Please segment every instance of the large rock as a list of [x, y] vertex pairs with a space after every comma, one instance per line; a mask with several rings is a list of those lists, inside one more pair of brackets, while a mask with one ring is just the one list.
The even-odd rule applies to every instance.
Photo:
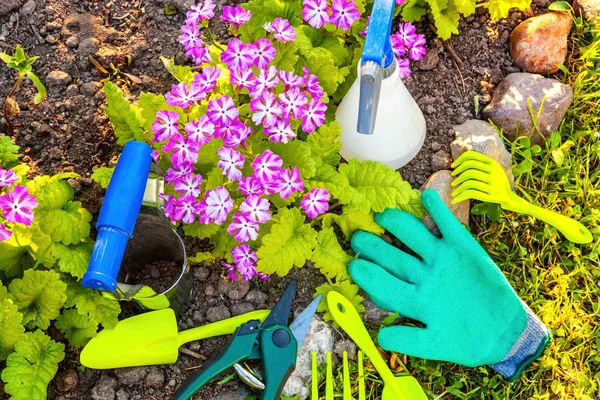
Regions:
[[517, 26], [510, 35], [509, 49], [516, 65], [527, 72], [545, 74], [553, 73], [559, 70], [559, 65], [564, 63], [567, 53], [567, 39], [572, 26], [572, 20], [570, 14], [563, 12], [551, 12], [527, 19]]
[[[453, 199], [451, 195], [455, 188], [450, 185], [454, 179], [449, 170], [443, 170], [436, 172], [430, 176], [420, 189], [422, 191], [429, 188], [434, 189], [439, 195], [442, 200], [458, 220], [463, 224], [469, 226], [470, 206], [470, 200], [465, 200], [456, 204], [450, 204]], [[423, 221], [428, 228], [434, 233], [439, 235], [440, 231], [430, 215], [426, 214]]]
[[[483, 109], [482, 115], [485, 119], [489, 119], [500, 128], [508, 139], [514, 140], [518, 131], [519, 136], [531, 136], [533, 143], [539, 144], [543, 142], [543, 138], [556, 131], [566, 112], [573, 100], [573, 92], [571, 88], [554, 79], [546, 78], [540, 75], [524, 73], [514, 73], [505, 77], [495, 90], [490, 104]], [[529, 109], [528, 101], [530, 102], [535, 116], [539, 115], [536, 128], [534, 127]]]
[[0, 0], [0, 16], [5, 15], [14, 10], [20, 7], [22, 3], [22, 0]]
[[512, 155], [506, 149], [502, 140], [495, 129], [489, 122], [480, 120], [469, 120], [460, 125], [454, 126], [455, 135], [456, 139], [451, 144], [451, 152], [454, 160], [467, 151], [473, 150], [486, 155], [498, 162], [504, 170], [512, 187], [514, 184], [514, 176], [512, 172]]
[[316, 351], [318, 363], [323, 364], [326, 360], [326, 353], [333, 352], [334, 344], [333, 329], [327, 324], [315, 317], [310, 326], [304, 341], [298, 352], [296, 368], [290, 377], [285, 386], [282, 394], [289, 396], [299, 395], [299, 400], [304, 400], [309, 396], [309, 392], [308, 388], [311, 382], [311, 377], [312, 353]]
[[595, 21], [597, 25], [600, 25], [600, 0], [573, 0], [573, 7], [576, 13], [581, 14], [585, 18], [589, 20]]

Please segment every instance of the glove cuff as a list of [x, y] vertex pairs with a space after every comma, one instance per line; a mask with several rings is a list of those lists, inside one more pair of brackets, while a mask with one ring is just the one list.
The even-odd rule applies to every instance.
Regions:
[[539, 357], [550, 340], [551, 334], [549, 330], [537, 316], [531, 311], [527, 305], [523, 303], [527, 316], [527, 323], [525, 328], [516, 342], [503, 360], [494, 364], [489, 364], [489, 366], [504, 377], [507, 381], [511, 382], [517, 379], [525, 368], [532, 362]]

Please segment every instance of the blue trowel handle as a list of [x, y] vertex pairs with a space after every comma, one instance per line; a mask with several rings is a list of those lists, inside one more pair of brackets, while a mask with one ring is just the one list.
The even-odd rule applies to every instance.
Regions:
[[98, 234], [87, 271], [82, 280], [82, 285], [88, 288], [114, 292], [117, 285], [116, 279], [118, 274], [128, 241], [132, 234], [140, 209], [151, 165], [152, 155], [152, 150], [150, 146], [144, 143], [136, 141], [128, 141], [124, 147], [109, 184], [100, 212], [96, 226]]

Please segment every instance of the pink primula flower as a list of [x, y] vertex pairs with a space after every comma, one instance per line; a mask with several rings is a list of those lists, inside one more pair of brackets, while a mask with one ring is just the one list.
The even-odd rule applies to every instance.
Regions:
[[234, 236], [235, 239], [240, 242], [246, 242], [250, 240], [256, 240], [258, 234], [259, 224], [248, 216], [244, 214], [238, 213], [233, 216], [233, 222], [229, 226], [227, 230], [228, 233]]
[[329, 13], [330, 9], [327, 0], [303, 0], [303, 5], [302, 16], [303, 20], [307, 22], [311, 26], [318, 29], [322, 27], [323, 25], [329, 22]]
[[257, 98], [267, 91], [276, 87], [276, 86], [279, 81], [277, 68], [275, 66], [271, 66], [267, 69], [261, 69], [256, 77], [253, 81], [250, 90], [252, 97]]
[[287, 143], [295, 138], [296, 134], [290, 126], [288, 121], [280, 118], [273, 126], [264, 129], [265, 134], [267, 134], [272, 142], [278, 142]]
[[194, 24], [190, 25], [186, 24], [181, 27], [182, 34], [178, 38], [179, 42], [184, 46], [186, 50], [201, 46], [204, 43], [200, 37], [200, 30], [198, 26]]
[[223, 175], [227, 175], [228, 179], [232, 181], [236, 181], [241, 179], [242, 175], [241, 168], [243, 168], [245, 159], [241, 153], [226, 147], [222, 147], [217, 153], [217, 154], [221, 160], [217, 164], [219, 168], [223, 169]]
[[290, 170], [286, 169], [282, 169], [279, 177], [278, 184], [278, 193], [283, 199], [287, 199], [292, 194], [299, 191], [303, 190], [305, 186], [301, 179], [299, 170], [297, 168], [293, 168]]
[[239, 26], [244, 24], [249, 21], [252, 15], [250, 11], [245, 9], [240, 6], [234, 7], [228, 6], [224, 6], [222, 15], [221, 15], [220, 19], [226, 21], [235, 26]]
[[253, 177], [243, 177], [238, 184], [238, 188], [243, 194], [247, 196], [254, 195], [259, 195], [263, 194], [262, 186], [258, 180]]
[[324, 94], [324, 92], [320, 85], [320, 83], [317, 76], [309, 72], [308, 68], [303, 67], [304, 78], [304, 82], [306, 89], [311, 95], [315, 99], [320, 99]]
[[189, 86], [182, 82], [181, 83], [172, 85], [172, 90], [165, 95], [166, 101], [168, 105], [177, 107], [186, 108], [197, 102], [202, 100], [206, 97], [206, 93], [202, 92], [199, 86], [194, 84], [189, 85]]
[[270, 25], [268, 31], [274, 33], [273, 36], [275, 39], [281, 42], [290, 42], [296, 40], [296, 33], [295, 28], [292, 27], [287, 19], [276, 17]]
[[409, 48], [413, 46], [411, 45], [417, 40], [418, 36], [416, 32], [416, 26], [411, 23], [400, 23], [397, 34], [399, 42], [399, 44]]
[[208, 144], [210, 141], [214, 133], [215, 129], [214, 125], [209, 120], [208, 116], [204, 115], [197, 120], [188, 122], [185, 127], [185, 130], [188, 138], [203, 145]]
[[9, 240], [12, 234], [12, 232], [7, 229], [4, 224], [0, 224], [0, 242], [7, 240]]
[[[250, 246], [248, 244], [244, 244], [236, 247], [231, 250], [232, 256], [237, 268], [239, 272], [246, 270], [255, 270], [258, 258], [255, 252], [251, 250]], [[248, 279], [245, 276], [244, 279]]]
[[270, 40], [263, 38], [261, 38], [252, 44], [251, 44], [253, 51], [254, 63], [259, 69], [263, 69], [267, 68], [270, 62], [274, 59], [276, 55], [276, 51]]
[[360, 13], [353, 0], [333, 0], [332, 5], [332, 11], [329, 22], [336, 25], [344, 30], [348, 30], [351, 26], [355, 22], [360, 18]]
[[200, 205], [196, 201], [195, 197], [191, 196], [183, 196], [178, 198], [174, 208], [174, 219], [177, 221], [181, 221], [186, 224], [190, 224], [195, 221], [196, 217], [200, 212]]
[[392, 49], [397, 59], [401, 58], [402, 57], [406, 54], [406, 48], [404, 44], [404, 39], [397, 33], [390, 36], [391, 43], [392, 45]]
[[179, 134], [178, 124], [179, 118], [179, 113], [172, 111], [163, 110], [156, 113], [156, 120], [152, 124], [152, 131], [154, 135], [153, 142], [162, 142], [167, 140]]
[[228, 41], [227, 48], [221, 54], [220, 59], [229, 66], [230, 70], [244, 70], [249, 69], [253, 64], [254, 60], [253, 47], [243, 43], [240, 39], [235, 38]]
[[202, 176], [193, 174], [194, 173], [190, 173], [177, 181], [174, 186], [175, 191], [184, 195], [185, 196], [190, 196], [196, 198], [201, 194], [200, 186], [202, 182]]
[[278, 118], [282, 113], [281, 105], [277, 101], [272, 92], [266, 92], [259, 98], [250, 101], [250, 109], [253, 113], [252, 120], [256, 125], [263, 124], [266, 128], [273, 126], [276, 122]]
[[163, 152], [174, 151], [171, 155], [171, 160], [174, 167], [180, 169], [181, 166], [187, 164], [195, 164], [198, 160], [198, 155], [201, 145], [200, 143], [188, 138], [186, 138], [181, 135], [177, 135], [171, 139], [167, 145], [163, 147]]
[[329, 203], [330, 195], [327, 189], [321, 188], [313, 188], [308, 192], [300, 203], [300, 206], [304, 209], [306, 213], [309, 218], [315, 218], [319, 215], [327, 212], [329, 208]]
[[254, 72], [250, 68], [246, 69], [236, 69], [230, 72], [230, 83], [238, 87], [238, 89], [246, 88], [250, 88], [253, 84], [254, 78]]
[[175, 207], [178, 202], [174, 197], [175, 196], [171, 195], [159, 194], [159, 198], [163, 199], [164, 201], [164, 206], [163, 211], [166, 217], [170, 220], [171, 224], [176, 224], [177, 220], [175, 218]]
[[323, 102], [319, 100], [314, 100], [309, 103], [302, 109], [302, 113], [301, 117], [302, 121], [302, 128], [304, 132], [309, 133], [313, 132], [315, 129], [323, 124], [325, 119], [325, 113], [327, 109], [327, 105]]
[[417, 61], [422, 60], [424, 55], [426, 54], [426, 40], [425, 35], [419, 34], [412, 44], [409, 50], [409, 56], [411, 60]]
[[191, 164], [184, 164], [176, 168], [171, 168], [167, 169], [165, 177], [165, 181], [170, 184], [174, 185], [181, 181], [185, 177], [193, 172], [194, 168]]
[[397, 60], [398, 64], [398, 72], [401, 78], [403, 78], [407, 77], [411, 75], [410, 63], [408, 59], [404, 58], [401, 58]]
[[191, 58], [196, 66], [200, 66], [204, 63], [208, 63], [212, 61], [208, 47], [202, 46], [197, 46], [186, 50], [186, 57]]
[[236, 122], [232, 122], [230, 126], [233, 128], [227, 130], [223, 137], [224, 141], [224, 144], [226, 147], [235, 148], [244, 143], [253, 131], [250, 127], [246, 126], [243, 122], [238, 121]]
[[269, 200], [257, 196], [249, 195], [240, 206], [240, 210], [243, 214], [247, 216], [252, 220], [262, 224], [266, 222], [271, 219], [271, 213], [269, 212], [270, 204]]
[[0, 208], [3, 212], [4, 217], [8, 223], [21, 223], [30, 226], [34, 219], [34, 215], [32, 211], [34, 209], [38, 206], [34, 196], [30, 195], [27, 187], [23, 186], [15, 186], [13, 190], [0, 197]]
[[223, 224], [226, 220], [229, 213], [233, 208], [234, 205], [229, 193], [225, 187], [220, 186], [213, 190], [209, 190], [206, 192], [205, 201], [206, 205], [204, 212], [209, 220], [214, 222], [219, 225]]
[[233, 265], [225, 262], [222, 263], [224, 267], [228, 277], [233, 281], [236, 281], [238, 278], [236, 266]]
[[210, 0], [206, 0], [203, 2], [201, 2], [191, 7], [191, 9], [187, 12], [186, 17], [186, 24], [199, 24], [201, 21], [211, 19], [214, 15], [215, 4]]
[[261, 184], [271, 181], [278, 176], [279, 171], [284, 163], [281, 158], [270, 150], [265, 150], [260, 156], [256, 158], [252, 164], [252, 167], [254, 171], [253, 176], [258, 179]]
[[201, 73], [195, 75], [193, 80], [193, 84], [197, 85], [198, 89], [203, 92], [206, 93], [210, 92], [215, 86], [221, 71], [219, 67], [209, 66], [203, 69]]
[[207, 114], [212, 123], [216, 125], [226, 125], [228, 124], [238, 117], [239, 113], [238, 109], [235, 106], [234, 102], [232, 98], [228, 96], [221, 96], [215, 99], [211, 99], [208, 104], [207, 110]]
[[11, 186], [18, 181], [18, 177], [14, 171], [9, 169], [10, 170], [4, 170], [0, 167], [0, 187], [9, 187]]
[[272, 195], [279, 192], [280, 187], [279, 185], [279, 181], [280, 171], [277, 171], [272, 177], [270, 180], [261, 182], [264, 194], [268, 195]]
[[278, 95], [282, 106], [283, 113], [283, 117], [287, 119], [291, 118], [291, 114], [293, 114], [294, 118], [299, 119], [301, 118], [303, 108], [308, 102], [306, 94], [298, 88], [292, 88]]
[[283, 82], [286, 89], [288, 89], [292, 87], [299, 87], [303, 85], [304, 81], [302, 77], [297, 75], [292, 71], [289, 71], [281, 70], [278, 75], [279, 79]]

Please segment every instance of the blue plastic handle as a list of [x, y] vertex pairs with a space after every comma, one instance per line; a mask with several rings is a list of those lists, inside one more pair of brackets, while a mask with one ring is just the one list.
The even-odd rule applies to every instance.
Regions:
[[108, 187], [96, 226], [98, 234], [87, 271], [82, 280], [82, 285], [87, 288], [114, 292], [117, 285], [117, 278], [128, 241], [132, 234], [139, 214], [151, 165], [152, 155], [152, 150], [150, 146], [144, 143], [136, 141], [128, 141], [124, 147]]
[[372, 12], [367, 31], [367, 35], [363, 49], [362, 58], [362, 62], [371, 61], [381, 65], [385, 58], [385, 68], [389, 67], [393, 62], [394, 58], [390, 37], [395, 4], [395, 0], [375, 0], [373, 4]]

